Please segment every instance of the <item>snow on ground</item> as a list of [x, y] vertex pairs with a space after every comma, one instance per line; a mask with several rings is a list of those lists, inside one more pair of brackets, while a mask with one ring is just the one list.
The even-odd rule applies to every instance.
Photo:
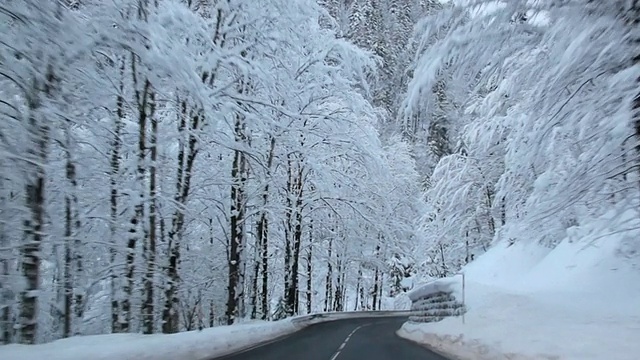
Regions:
[[256, 322], [238, 325], [209, 328], [201, 331], [193, 331], [167, 335], [116, 334], [89, 336], [79, 336], [38, 345], [8, 345], [0, 346], [0, 359], [7, 360], [123, 360], [207, 360], [243, 349], [257, 343], [267, 341], [294, 332], [300, 327], [288, 319], [276, 322]]
[[[460, 359], [486, 360], [513, 359], [610, 360], [640, 360], [640, 265], [629, 258], [622, 261], [618, 251], [628, 239], [621, 235], [621, 223], [626, 222], [626, 228], [637, 228], [637, 224], [629, 224], [635, 214], [616, 216], [609, 214], [586, 227], [569, 229], [568, 236], [554, 249], [523, 243], [497, 245], [464, 269], [466, 276], [466, 303], [468, 310], [463, 323], [461, 318], [449, 318], [437, 323], [423, 324], [407, 323], [398, 331], [399, 335], [428, 345], [445, 353], [452, 354]], [[632, 235], [638, 237], [637, 229]]]
[[[147, 360], [206, 360], [246, 350], [292, 333], [310, 325], [329, 321], [372, 316], [369, 312], [342, 312], [302, 315], [275, 322], [255, 321], [229, 326], [222, 326], [196, 331], [192, 331], [169, 335], [115, 334], [88, 336], [77, 336], [44, 344], [32, 345], [0, 345], [0, 360]], [[408, 316], [408, 311], [388, 311], [384, 313], [377, 312], [375, 316]]]

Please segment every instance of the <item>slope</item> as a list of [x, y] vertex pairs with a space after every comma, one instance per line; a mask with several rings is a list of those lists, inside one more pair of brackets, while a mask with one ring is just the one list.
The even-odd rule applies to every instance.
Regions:
[[438, 323], [422, 324], [406, 323], [398, 333], [403, 336], [465, 359], [551, 359], [574, 360], [606, 359], [627, 360], [637, 359], [640, 353], [640, 273], [638, 258], [621, 251], [638, 233], [638, 217], [636, 211], [612, 212], [593, 220], [588, 226], [569, 228], [567, 237], [553, 249], [525, 242], [498, 244], [462, 270], [466, 276], [466, 298], [468, 310], [463, 323], [461, 318], [450, 318]]

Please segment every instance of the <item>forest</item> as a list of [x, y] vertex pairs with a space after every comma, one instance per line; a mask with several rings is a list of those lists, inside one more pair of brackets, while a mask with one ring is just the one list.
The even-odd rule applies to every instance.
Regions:
[[[242, 322], [246, 319], [276, 320], [298, 314], [333, 311], [376, 310], [403, 306], [403, 294], [422, 280], [451, 276], [497, 242], [535, 242], [554, 248], [569, 230], [611, 211], [638, 210], [640, 131], [640, 2], [623, 0], [450, 0], [4, 0], [0, 6], [0, 343], [41, 343], [71, 336], [112, 333], [171, 333]], [[639, 257], [640, 243], [630, 239], [620, 250], [622, 262]]]

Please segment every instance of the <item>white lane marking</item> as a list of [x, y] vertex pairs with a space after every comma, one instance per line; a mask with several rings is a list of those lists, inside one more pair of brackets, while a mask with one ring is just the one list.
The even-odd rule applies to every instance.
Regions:
[[339, 356], [341, 352], [345, 347], [347, 343], [355, 332], [359, 330], [361, 328], [372, 324], [370, 323], [366, 324], [364, 324], [357, 327], [346, 337], [344, 341], [339, 347], [335, 354], [332, 356], [330, 360], [334, 360]]

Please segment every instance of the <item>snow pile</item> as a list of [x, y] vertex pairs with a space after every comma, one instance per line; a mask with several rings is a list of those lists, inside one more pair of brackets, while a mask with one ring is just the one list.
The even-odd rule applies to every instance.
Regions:
[[90, 336], [79, 336], [39, 345], [10, 345], [0, 346], [0, 359], [13, 360], [124, 360], [207, 360], [242, 350], [257, 344], [289, 334], [300, 328], [288, 319], [276, 322], [259, 322], [230, 326], [224, 326], [205, 329], [201, 331], [192, 331], [168, 335], [114, 334]]
[[630, 211], [621, 215], [609, 214], [582, 228], [572, 228], [567, 231], [568, 236], [554, 250], [533, 244], [518, 243], [498, 245], [464, 269], [466, 276], [466, 303], [468, 311], [463, 322], [462, 318], [449, 318], [437, 323], [420, 324], [406, 323], [398, 334], [409, 339], [427, 344], [435, 349], [462, 359], [486, 360], [511, 359], [536, 359], [593, 360], [598, 359], [637, 360], [640, 355], [640, 271], [636, 257], [621, 258], [620, 251], [631, 236], [638, 238], [638, 230], [621, 231], [621, 229], [638, 229], [637, 214]]
[[418, 286], [413, 290], [408, 293], [408, 296], [411, 301], [415, 301], [428, 295], [440, 292], [453, 293], [457, 295], [455, 291], [459, 289], [460, 285], [456, 278], [446, 278], [442, 279], [438, 279], [420, 286]]

